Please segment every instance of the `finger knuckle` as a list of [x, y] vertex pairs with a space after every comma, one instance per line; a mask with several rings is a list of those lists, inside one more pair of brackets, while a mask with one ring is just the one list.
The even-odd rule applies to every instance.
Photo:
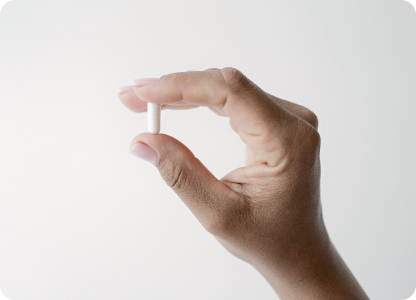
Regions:
[[205, 72], [216, 73], [220, 71], [220, 69], [216, 68], [209, 68], [203, 71]]
[[304, 120], [299, 118], [295, 136], [292, 142], [288, 155], [297, 166], [302, 168], [306, 173], [306, 170], [310, 170], [318, 163], [319, 165], [319, 157], [321, 142], [321, 137], [318, 131]]
[[310, 124], [316, 129], [318, 128], [318, 118], [316, 114], [312, 111], [309, 109], [304, 107], [303, 110], [302, 114], [305, 121], [306, 121]]
[[186, 182], [185, 177], [186, 179], [187, 173], [186, 168], [185, 168], [179, 164], [172, 163], [171, 161], [164, 161], [160, 163], [159, 167], [159, 171], [162, 176], [162, 177], [168, 186], [175, 190], [182, 189], [183, 189], [184, 186]]
[[183, 80], [183, 76], [184, 72], [174, 72], [176, 73], [172, 73], [164, 75], [161, 76], [158, 81], [161, 82], [167, 82], [165, 83], [171, 82], [176, 85], [177, 84], [178, 84]]
[[178, 83], [180, 81], [181, 77], [181, 75], [184, 73], [180, 72], [176, 72], [169, 75], [171, 76], [173, 82], [176, 83]]
[[313, 159], [319, 156], [320, 147], [321, 143], [321, 137], [318, 131], [313, 128], [309, 127], [309, 128], [303, 136], [303, 141], [304, 149], [307, 153], [308, 155], [307, 156]]
[[320, 149], [321, 141], [321, 137], [318, 131], [317, 130], [313, 130], [312, 132], [311, 130], [309, 141], [311, 149], [313, 149], [315, 151]]
[[222, 69], [221, 68], [220, 72], [226, 84], [232, 88], [238, 87], [237, 88], [247, 85], [248, 83], [249, 85], [249, 81], [247, 78], [242, 72], [235, 68], [229, 67], [227, 67]]

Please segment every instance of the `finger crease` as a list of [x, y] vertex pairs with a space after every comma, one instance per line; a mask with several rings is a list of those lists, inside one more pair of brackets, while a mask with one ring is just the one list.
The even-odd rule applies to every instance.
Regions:
[[184, 171], [183, 172], [183, 168], [180, 168], [179, 173], [175, 180], [171, 186], [172, 189], [176, 188], [177, 185], [183, 175]]

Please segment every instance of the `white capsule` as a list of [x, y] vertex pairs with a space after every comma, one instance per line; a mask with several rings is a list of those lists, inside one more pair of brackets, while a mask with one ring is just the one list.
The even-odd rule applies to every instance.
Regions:
[[158, 134], [160, 131], [160, 126], [161, 110], [161, 106], [160, 104], [150, 103], [150, 101], [147, 105], [148, 117], [148, 129], [149, 133], [154, 134]]

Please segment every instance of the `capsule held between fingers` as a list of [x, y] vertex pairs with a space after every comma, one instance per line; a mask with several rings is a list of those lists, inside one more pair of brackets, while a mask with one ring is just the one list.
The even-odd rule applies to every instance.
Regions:
[[161, 110], [161, 106], [160, 104], [150, 103], [150, 101], [147, 105], [148, 115], [148, 129], [149, 133], [154, 134], [158, 134], [160, 131], [160, 126]]

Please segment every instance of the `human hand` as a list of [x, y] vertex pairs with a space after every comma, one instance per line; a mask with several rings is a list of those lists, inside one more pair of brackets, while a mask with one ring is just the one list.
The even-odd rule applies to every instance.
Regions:
[[131, 144], [131, 153], [152, 162], [158, 169], [162, 177], [190, 209], [205, 228], [231, 253], [255, 267], [268, 281], [282, 299], [368, 299], [365, 294], [336, 251], [329, 238], [323, 220], [320, 199], [320, 164], [319, 160], [320, 138], [317, 128], [317, 118], [309, 109], [271, 95], [262, 90], [238, 70], [231, 68], [220, 69], [210, 69], [200, 72], [187, 72], [170, 74], [153, 81], [143, 82], [129, 91], [118, 94], [122, 103], [135, 112], [145, 112], [148, 102], [162, 104], [162, 109], [183, 109], [206, 106], [219, 115], [229, 117], [231, 127], [240, 137], [246, 145], [246, 166], [232, 171], [220, 180], [213, 176], [185, 145], [168, 135], [143, 133], [134, 138]]

